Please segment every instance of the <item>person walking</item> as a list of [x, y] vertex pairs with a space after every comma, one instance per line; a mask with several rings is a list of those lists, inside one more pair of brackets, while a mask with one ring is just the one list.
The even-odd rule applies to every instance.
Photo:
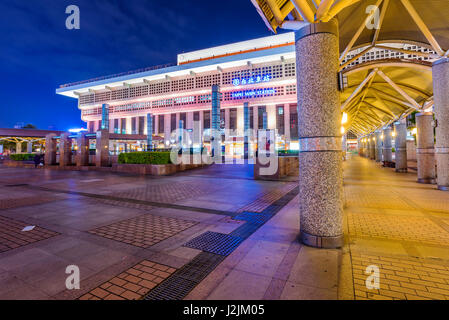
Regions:
[[35, 168], [38, 168], [40, 164], [41, 160], [41, 156], [39, 154], [35, 154], [34, 159]]

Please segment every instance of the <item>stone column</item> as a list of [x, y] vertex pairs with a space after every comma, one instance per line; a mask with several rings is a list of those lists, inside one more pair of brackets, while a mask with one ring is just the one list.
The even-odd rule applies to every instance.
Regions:
[[104, 167], [109, 166], [109, 131], [107, 130], [99, 130], [96, 134], [96, 166], [99, 167]]
[[249, 157], [249, 140], [250, 122], [249, 115], [250, 117], [249, 110], [249, 103], [245, 101], [243, 109], [243, 125], [244, 145], [244, 156], [243, 154], [244, 159], [248, 159]]
[[438, 189], [446, 191], [449, 191], [449, 59], [445, 58], [437, 61], [433, 64], [433, 78], [434, 98], [435, 104], [434, 108], [436, 120], [436, 140], [435, 153], [437, 165], [437, 181]]
[[340, 99], [337, 82], [337, 75], [339, 64], [339, 45], [338, 22], [333, 18], [330, 22], [313, 24], [298, 30], [295, 34], [297, 69], [299, 142], [300, 146], [299, 161], [299, 198], [300, 220], [300, 238], [303, 243], [310, 246], [325, 248], [335, 248], [343, 246], [343, 190], [342, 186], [341, 125]]
[[372, 133], [369, 137], [370, 158], [371, 160], [375, 160], [375, 151], [376, 147], [375, 142], [375, 135], [373, 134]]
[[53, 138], [57, 135], [53, 134], [48, 134], [46, 137], [45, 149], [45, 153], [44, 157], [45, 165], [55, 165], [56, 163], [56, 154], [57, 144], [56, 139]]
[[419, 183], [431, 184], [435, 182], [435, 174], [436, 176], [435, 167], [434, 140], [433, 123], [433, 113], [428, 112], [426, 113], [420, 113], [416, 115], [417, 135], [417, 156], [418, 178]]
[[384, 163], [389, 162], [391, 163], [392, 161], [392, 131], [390, 127], [383, 129], [383, 159]]
[[17, 142], [16, 145], [16, 154], [21, 154], [22, 152], [22, 142]]
[[406, 123], [402, 121], [403, 122], [395, 122], [394, 127], [395, 125], [395, 166], [396, 172], [400, 172], [403, 173], [407, 172], [408, 165], [407, 160], [407, 148], [406, 144], [407, 138], [407, 128]]
[[59, 160], [59, 166], [62, 167], [67, 166], [71, 164], [72, 150], [72, 143], [70, 138], [69, 137], [70, 133], [64, 133], [60, 135], [59, 151], [59, 155], [60, 153]]
[[376, 153], [375, 151], [376, 158], [376, 162], [382, 162], [382, 140], [381, 135], [383, 134], [379, 131], [376, 131], [375, 136], [376, 142], [375, 140], [376, 146]]
[[290, 105], [288, 104], [284, 104], [284, 123], [286, 142], [290, 143], [289, 142], [291, 141], [290, 122]]
[[152, 138], [153, 134], [153, 118], [151, 113], [148, 113], [146, 119], [147, 117], [147, 150], [149, 150], [153, 148], [153, 142]]
[[27, 141], [27, 153], [32, 153], [33, 151], [33, 142], [29, 141], [28, 143]]
[[77, 141], [77, 145], [78, 149], [76, 155], [76, 165], [79, 166], [88, 166], [89, 164], [89, 140], [86, 136], [86, 132], [81, 132], [79, 133], [78, 134]]

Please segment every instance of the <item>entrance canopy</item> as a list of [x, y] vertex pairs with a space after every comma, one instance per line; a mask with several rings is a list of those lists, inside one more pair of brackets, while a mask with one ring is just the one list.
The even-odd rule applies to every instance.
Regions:
[[[349, 115], [349, 121], [345, 128], [360, 136], [368, 133], [416, 110], [421, 111], [433, 107], [432, 61], [449, 56], [449, 1], [445, 0], [251, 0], [268, 27], [275, 33], [280, 28], [297, 30], [311, 23], [329, 22], [334, 17], [339, 20], [340, 43], [340, 70], [347, 78], [347, 86], [341, 95], [342, 111]], [[347, 68], [351, 63], [374, 49], [379, 49], [399, 52], [407, 56], [413, 55], [413, 58], [403, 59], [389, 59], [372, 61]], [[427, 48], [418, 52], [409, 49], [390, 45], [393, 44], [406, 44]], [[355, 55], [347, 56], [357, 48], [360, 52]]]
[[44, 130], [30, 129], [20, 129], [0, 128], [0, 141], [6, 141], [18, 143], [22, 142], [26, 142], [45, 141], [45, 137], [49, 134], [53, 133], [59, 135], [63, 133], [63, 131]]

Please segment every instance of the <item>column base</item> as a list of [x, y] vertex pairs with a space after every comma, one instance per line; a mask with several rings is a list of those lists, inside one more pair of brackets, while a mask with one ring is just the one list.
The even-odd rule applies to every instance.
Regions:
[[423, 184], [435, 184], [435, 179], [421, 178], [422, 179], [418, 179], [417, 182]]
[[300, 236], [300, 242], [308, 246], [313, 247], [327, 249], [334, 249], [343, 247], [344, 243], [344, 237], [343, 235], [334, 237], [324, 237], [312, 235], [301, 231]]
[[438, 190], [445, 191], [449, 191], [449, 186], [438, 186]]
[[406, 168], [402, 168], [404, 169], [396, 169], [395, 171], [399, 173], [407, 173], [408, 171], [408, 169]]

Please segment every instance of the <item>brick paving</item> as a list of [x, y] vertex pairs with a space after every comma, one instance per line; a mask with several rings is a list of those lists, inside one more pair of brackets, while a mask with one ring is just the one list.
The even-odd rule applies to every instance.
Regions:
[[0, 210], [3, 210], [15, 208], [36, 205], [46, 203], [58, 200], [58, 198], [56, 197], [51, 196], [47, 195], [40, 195], [38, 196], [29, 196], [17, 198], [6, 198], [0, 199]]
[[29, 231], [21, 231], [27, 226], [29, 226], [29, 224], [6, 217], [0, 216], [0, 252], [4, 252], [13, 249], [17, 248], [36, 242], [53, 237], [60, 233], [55, 232], [36, 226], [33, 230]]
[[[354, 281], [355, 296], [357, 300], [369, 299], [374, 300], [396, 299], [419, 300], [430, 299], [449, 300], [449, 264], [441, 264], [441, 262], [429, 261], [425, 259], [388, 256], [357, 254], [352, 254], [353, 273]], [[380, 271], [380, 289], [367, 289], [365, 282], [367, 276], [365, 273], [366, 268], [371, 265], [375, 265], [379, 267]]]
[[273, 203], [281, 198], [286, 194], [298, 186], [298, 184], [294, 183], [289, 183], [272, 191], [267, 192], [262, 195], [254, 201], [240, 208], [237, 212], [254, 212], [259, 213], [265, 210], [269, 206]]
[[137, 300], [142, 298], [152, 289], [177, 270], [168, 266], [145, 260], [90, 291], [78, 298], [81, 300]]
[[89, 231], [90, 233], [110, 239], [143, 248], [149, 247], [175, 235], [191, 227], [196, 224], [196, 222], [167, 217], [165, 217], [149, 214], [145, 214], [140, 216], [115, 223]]
[[201, 180], [199, 181], [176, 182], [154, 185], [149, 185], [142, 187], [129, 190], [112, 193], [111, 196], [123, 198], [140, 200], [167, 203], [171, 203], [185, 199], [197, 197], [206, 194], [210, 194], [219, 189], [224, 187], [226, 183], [216, 184]]
[[417, 241], [444, 245], [449, 244], [449, 233], [428, 218], [422, 217], [417, 217], [393, 215], [365, 213], [361, 214], [357, 213], [348, 213], [348, 222], [351, 235], [356, 236], [364, 236], [382, 238], [393, 240]]

